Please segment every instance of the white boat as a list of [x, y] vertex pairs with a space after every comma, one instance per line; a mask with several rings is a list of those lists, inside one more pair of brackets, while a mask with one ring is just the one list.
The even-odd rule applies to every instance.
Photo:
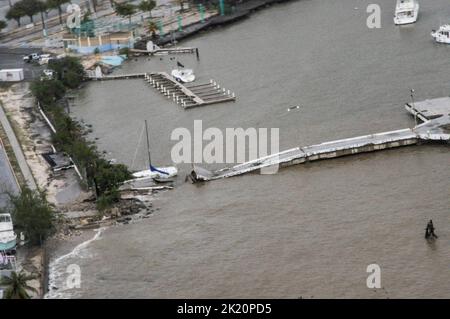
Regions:
[[145, 170], [136, 172], [132, 174], [134, 178], [141, 179], [153, 178], [160, 179], [165, 179], [176, 176], [178, 172], [176, 167], [171, 166], [167, 167], [160, 167], [156, 168], [150, 165], [150, 169]]
[[442, 25], [438, 30], [434, 30], [431, 32], [431, 36], [435, 39], [435, 41], [439, 43], [443, 43], [450, 44], [450, 25], [446, 24], [448, 25]]
[[394, 23], [397, 25], [401, 25], [415, 23], [417, 20], [419, 12], [419, 4], [417, 0], [397, 0], [397, 3], [395, 11], [394, 19]]
[[191, 69], [173, 69], [171, 73], [172, 77], [179, 82], [188, 83], [192, 82], [195, 80], [195, 76], [193, 70]]
[[[131, 175], [135, 178], [131, 181], [138, 179], [148, 179], [150, 178], [159, 180], [163, 180], [171, 178], [177, 175], [178, 171], [176, 167], [171, 166], [167, 167], [153, 167], [151, 160], [150, 147], [148, 131], [147, 121], [145, 121], [145, 129], [147, 137], [147, 143], [148, 161], [149, 169], [144, 170], [132, 173], [134, 174]], [[125, 182], [131, 182], [127, 181]]]
[[5, 213], [7, 214], [0, 214], [0, 252], [7, 252], [14, 251], [16, 247], [16, 240], [17, 236], [14, 232], [12, 220], [10, 214]]

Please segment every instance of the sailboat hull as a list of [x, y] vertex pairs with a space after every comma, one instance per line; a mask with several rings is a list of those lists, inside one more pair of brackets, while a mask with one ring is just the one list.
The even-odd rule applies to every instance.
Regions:
[[[173, 177], [177, 175], [178, 171], [176, 167], [158, 167], [157, 169], [162, 172], [155, 171], [149, 170], [151, 169], [140, 171], [133, 173], [133, 177], [136, 178], [154, 178], [163, 179]], [[160, 173], [164, 172], [168, 174]]]

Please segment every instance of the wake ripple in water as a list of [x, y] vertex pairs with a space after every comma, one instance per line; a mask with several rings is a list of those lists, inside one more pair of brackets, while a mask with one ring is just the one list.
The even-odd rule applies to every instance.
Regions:
[[57, 258], [50, 262], [49, 267], [48, 293], [43, 297], [46, 299], [65, 299], [73, 297], [76, 289], [67, 287], [66, 280], [69, 274], [67, 271], [67, 267], [73, 263], [74, 258], [85, 258], [90, 257], [86, 249], [88, 245], [94, 241], [99, 239], [101, 235], [106, 229], [106, 227], [102, 227], [94, 231], [97, 233], [92, 238], [78, 245], [70, 252]]

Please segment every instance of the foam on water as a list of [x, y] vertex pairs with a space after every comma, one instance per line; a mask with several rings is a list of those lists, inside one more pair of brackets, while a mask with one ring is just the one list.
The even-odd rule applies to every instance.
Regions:
[[95, 230], [95, 235], [91, 239], [87, 240], [82, 243], [78, 245], [70, 252], [66, 254], [61, 256], [50, 262], [49, 267], [48, 293], [45, 296], [46, 299], [55, 299], [68, 298], [73, 297], [74, 289], [67, 288], [65, 282], [68, 274], [67, 271], [67, 267], [74, 258], [87, 258], [91, 257], [91, 256], [86, 248], [94, 241], [98, 240], [103, 232], [108, 228], [104, 227]]

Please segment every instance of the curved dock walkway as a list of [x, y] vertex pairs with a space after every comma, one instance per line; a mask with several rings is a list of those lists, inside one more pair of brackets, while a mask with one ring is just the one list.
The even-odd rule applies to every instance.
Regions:
[[450, 97], [436, 99], [423, 101], [405, 105], [406, 110], [423, 123], [412, 128], [374, 134], [332, 141], [310, 146], [293, 148], [282, 152], [247, 162], [229, 168], [225, 168], [214, 172], [209, 172], [203, 169], [199, 169], [195, 171], [197, 181], [207, 181], [235, 176], [275, 166], [282, 167], [304, 163], [318, 160], [334, 158], [361, 153], [370, 152], [399, 147], [417, 144], [421, 141], [437, 141], [445, 143], [450, 143]]

